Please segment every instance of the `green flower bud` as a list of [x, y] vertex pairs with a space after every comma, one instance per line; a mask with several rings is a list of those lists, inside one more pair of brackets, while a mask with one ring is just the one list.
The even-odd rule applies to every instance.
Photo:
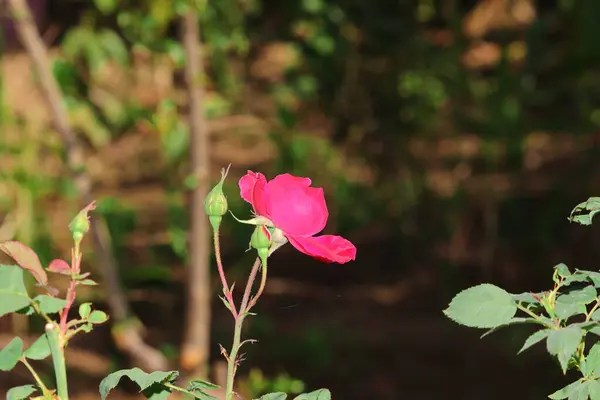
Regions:
[[77, 244], [81, 241], [83, 237], [89, 230], [90, 226], [90, 222], [89, 218], [88, 213], [96, 208], [95, 200], [93, 201], [81, 210], [71, 222], [69, 225], [69, 228], [73, 235], [73, 239]]
[[271, 243], [271, 234], [265, 226], [256, 226], [256, 227], [251, 237], [250, 243], [251, 247], [256, 249], [261, 260], [265, 261], [268, 256]]
[[221, 171], [221, 179], [207, 195], [204, 202], [205, 212], [208, 216], [214, 231], [216, 232], [219, 228], [222, 218], [222, 216], [226, 214], [228, 210], [228, 205], [227, 200], [223, 192], [223, 184], [229, 170], [229, 166], [227, 170], [223, 169]]

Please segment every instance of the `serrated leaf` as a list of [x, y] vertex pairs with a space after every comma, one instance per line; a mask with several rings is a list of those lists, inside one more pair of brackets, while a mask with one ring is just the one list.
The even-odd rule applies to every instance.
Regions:
[[216, 398], [204, 392], [206, 390], [212, 390], [220, 388], [220, 386], [205, 381], [199, 380], [191, 380], [188, 385], [187, 390], [191, 393], [197, 398], [201, 400], [217, 400]]
[[556, 300], [561, 299], [565, 302], [569, 302], [581, 304], [588, 304], [596, 300], [597, 296], [597, 292], [595, 288], [591, 285], [585, 287], [581, 289], [571, 291], [567, 294], [561, 296]]
[[550, 399], [557, 400], [567, 399], [572, 400], [587, 400], [589, 393], [589, 381], [578, 380], [550, 395], [549, 396]]
[[23, 354], [27, 358], [35, 360], [42, 360], [50, 356], [51, 352], [50, 345], [47, 337], [45, 333], [40, 336], [37, 340], [28, 347]]
[[23, 280], [23, 269], [15, 265], [0, 265], [0, 317], [9, 313], [18, 311], [30, 305], [31, 300], [26, 291]]
[[272, 393], [266, 394], [255, 400], [286, 400], [287, 398], [287, 394], [282, 392], [275, 392], [277, 393]]
[[39, 389], [34, 385], [29, 384], [26, 385], [15, 387], [8, 390], [6, 394], [6, 400], [24, 400]]
[[[160, 371], [156, 371], [149, 374], [136, 367], [131, 369], [121, 370], [110, 374], [101, 381], [99, 388], [101, 399], [104, 400], [110, 391], [117, 386], [121, 378], [125, 376], [137, 384], [141, 391], [145, 391], [149, 389], [153, 389], [151, 395], [157, 395], [156, 388], [150, 388], [156, 384], [171, 383], [178, 377], [179, 373], [175, 371], [164, 372]], [[158, 392], [159, 397], [162, 392]]]
[[13, 369], [18, 362], [22, 355], [23, 347], [23, 341], [18, 337], [14, 337], [0, 352], [0, 371], [9, 371]]
[[40, 295], [36, 297], [35, 296], [34, 301], [38, 303], [40, 308], [43, 313], [48, 314], [56, 313], [63, 309], [66, 304], [66, 300], [46, 295]]
[[562, 320], [565, 320], [575, 315], [586, 314], [587, 310], [584, 304], [576, 303], [562, 298], [566, 296], [559, 296], [555, 303], [555, 310], [556, 316]]
[[93, 324], [100, 324], [105, 322], [109, 319], [108, 318], [107, 314], [102, 311], [96, 310], [94, 310], [89, 316], [88, 321]]
[[320, 389], [315, 391], [297, 396], [294, 400], [331, 400], [331, 394], [329, 390], [325, 389]]
[[78, 311], [79, 315], [82, 319], [85, 319], [89, 317], [91, 313], [91, 303], [82, 303], [79, 307]]
[[70, 266], [65, 260], [59, 259], [53, 259], [48, 266], [48, 270], [52, 272], [61, 274], [66, 275], [70, 274], [71, 270], [70, 271]]
[[466, 289], [455, 296], [446, 310], [444, 310], [444, 314], [457, 323], [470, 327], [483, 328], [493, 328], [509, 322], [514, 316], [517, 310], [516, 304], [512, 297], [509, 293], [498, 287], [490, 284], [483, 284]]
[[12, 258], [22, 268], [28, 270], [39, 284], [44, 285], [48, 285], [48, 280], [46, 272], [41, 265], [39, 258], [35, 251], [22, 243], [15, 241], [8, 241], [0, 244], [0, 250], [2, 251]]
[[[511, 295], [515, 301], [528, 304], [533, 303], [539, 303], [539, 302], [534, 296], [534, 294], [529, 292], [524, 292], [526, 293], [517, 294], [513, 294]], [[541, 297], [542, 293], [535, 294], [539, 297]]]
[[548, 336], [547, 343], [547, 349], [550, 354], [557, 357], [564, 375], [568, 367], [568, 363], [571, 357], [576, 351], [585, 332], [580, 328], [567, 327], [552, 331]]
[[529, 317], [530, 318], [526, 318], [516, 317], [518, 318], [513, 318], [509, 321], [506, 323], [499, 326], [493, 328], [487, 331], [479, 337], [483, 338], [505, 327], [511, 326], [512, 325], [530, 323], [538, 324], [539, 322], [537, 319]]
[[600, 343], [596, 343], [590, 350], [587, 355], [585, 359], [586, 363], [586, 373], [585, 371], [586, 376], [594, 376], [596, 371], [600, 371]]
[[573, 283], [577, 283], [588, 282], [592, 280], [590, 276], [585, 274], [583, 274], [576, 272], [575, 274], [571, 275], [564, 280], [562, 284], [562, 286], [568, 286], [572, 284]]
[[572, 211], [568, 219], [571, 222], [575, 222], [584, 225], [590, 225], [592, 221], [595, 214], [600, 211], [600, 198], [595, 197], [591, 197], [585, 202], [578, 204]]
[[552, 331], [553, 330], [548, 329], [544, 329], [536, 332], [529, 336], [526, 340], [524, 344], [517, 354], [519, 354], [524, 351], [543, 340], [547, 338], [548, 336]]

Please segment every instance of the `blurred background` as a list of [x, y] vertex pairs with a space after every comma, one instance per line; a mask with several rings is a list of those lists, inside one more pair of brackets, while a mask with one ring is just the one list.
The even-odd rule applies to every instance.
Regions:
[[[211, 182], [216, 182], [221, 167], [233, 164], [224, 188], [236, 216], [249, 216], [249, 207], [238, 196], [237, 180], [250, 168], [271, 177], [285, 172], [308, 177], [325, 190], [331, 217], [325, 232], [342, 234], [358, 247], [357, 261], [343, 265], [320, 263], [286, 246], [273, 255], [267, 289], [247, 327], [246, 335], [260, 342], [245, 348], [247, 355], [239, 373], [240, 392], [249, 398], [275, 389], [294, 393], [328, 387], [336, 399], [541, 399], [573, 380], [562, 375], [541, 346], [515, 356], [530, 329], [513, 328], [479, 341], [480, 333], [448, 322], [441, 312], [455, 293], [479, 282], [492, 282], [514, 293], [550, 288], [552, 267], [561, 261], [573, 268], [597, 269], [599, 228], [568, 225], [567, 216], [574, 205], [598, 193], [600, 126], [600, 2], [596, 0], [300, 0], [296, 1], [252, 0], [28, 0], [50, 59], [49, 68], [59, 85], [70, 125], [85, 163], [85, 176], [99, 205], [93, 217], [99, 234], [84, 247], [84, 269], [91, 271], [102, 285], [79, 291], [79, 301], [93, 301], [113, 315], [112, 323], [74, 340], [67, 354], [74, 398], [94, 400], [99, 379], [112, 370], [138, 365], [180, 368], [183, 342], [191, 340], [186, 310], [197, 306], [200, 328], [210, 332], [208, 374], [222, 384], [220, 344], [230, 348], [233, 322], [217, 296], [220, 286], [209, 247], [203, 253], [204, 264], [194, 264], [188, 248], [196, 243], [189, 235], [194, 181], [190, 156], [194, 141], [188, 124], [190, 82], [185, 80], [186, 49], [182, 41], [182, 15], [194, 15], [200, 30], [202, 115]], [[36, 248], [44, 265], [56, 257], [69, 258], [70, 236], [67, 225], [86, 199], [85, 189], [75, 184], [67, 160], [71, 151], [55, 127], [39, 78], [4, 1], [0, 0], [2, 44], [0, 86], [0, 240], [17, 239]], [[245, 252], [252, 229], [227, 218], [222, 229], [224, 263], [231, 279], [242, 288], [254, 256]], [[0, 319], [2, 346], [15, 334], [34, 339], [44, 323], [16, 316]], [[210, 268], [210, 304], [191, 305], [186, 293], [195, 283], [188, 272], [193, 268]], [[26, 369], [0, 374], [0, 391], [29, 381]], [[113, 398], [135, 399], [135, 389], [126, 385]], [[49, 380], [49, 363], [40, 366]]]

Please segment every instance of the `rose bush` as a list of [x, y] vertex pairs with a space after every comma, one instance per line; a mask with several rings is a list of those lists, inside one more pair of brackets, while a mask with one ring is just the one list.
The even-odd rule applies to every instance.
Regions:
[[246, 175], [240, 179], [239, 184], [241, 196], [244, 200], [251, 204], [259, 222], [269, 227], [274, 228], [273, 239], [281, 241], [288, 241], [298, 250], [321, 261], [328, 262], [344, 263], [354, 260], [356, 256], [356, 248], [351, 242], [341, 236], [331, 235], [314, 236], [325, 228], [328, 217], [328, 211], [322, 188], [311, 187], [311, 178], [298, 177], [285, 173], [277, 176], [268, 182], [263, 174], [248, 171]]

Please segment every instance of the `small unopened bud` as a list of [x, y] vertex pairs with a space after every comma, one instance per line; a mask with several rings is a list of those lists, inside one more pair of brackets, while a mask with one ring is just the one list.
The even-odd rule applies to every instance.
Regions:
[[271, 234], [265, 226], [256, 226], [256, 227], [251, 237], [251, 241], [250, 243], [251, 247], [256, 249], [260, 258], [264, 262], [268, 256], [271, 243]]
[[229, 170], [229, 166], [227, 170], [223, 169], [221, 171], [221, 179], [207, 195], [204, 202], [205, 208], [205, 212], [208, 216], [214, 231], [216, 232], [219, 228], [222, 218], [222, 216], [226, 214], [228, 210], [228, 205], [226, 197], [223, 192], [223, 184]]
[[81, 241], [84, 235], [88, 232], [90, 227], [89, 212], [96, 209], [95, 201], [93, 201], [81, 210], [71, 222], [69, 225], [69, 228], [73, 235], [73, 239], [77, 244]]

